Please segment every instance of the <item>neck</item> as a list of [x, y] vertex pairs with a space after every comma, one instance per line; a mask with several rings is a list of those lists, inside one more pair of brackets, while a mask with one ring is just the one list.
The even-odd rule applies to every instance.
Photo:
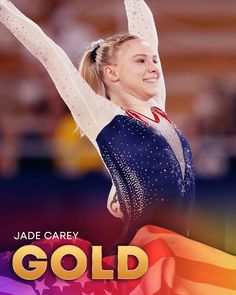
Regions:
[[147, 100], [143, 100], [133, 95], [128, 93], [124, 93], [110, 92], [109, 95], [111, 99], [112, 102], [118, 105], [124, 109], [127, 109], [142, 113], [148, 116], [152, 115], [150, 108], [155, 105], [155, 103], [153, 99], [151, 98]]

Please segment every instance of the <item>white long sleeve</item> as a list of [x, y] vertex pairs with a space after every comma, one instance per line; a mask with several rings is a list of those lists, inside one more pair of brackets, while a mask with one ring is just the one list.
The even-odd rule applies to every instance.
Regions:
[[156, 28], [152, 12], [147, 5], [144, 0], [124, 0], [125, 7], [128, 20], [128, 25], [129, 33], [137, 36], [148, 41], [152, 47], [155, 52], [157, 52], [159, 64], [159, 69], [161, 73], [158, 90], [158, 93], [156, 97], [154, 97], [158, 107], [165, 111], [166, 92], [164, 78], [158, 51], [158, 37]]
[[54, 83], [59, 93], [69, 108], [77, 124], [84, 133], [93, 141], [94, 141], [101, 129], [105, 126], [113, 119], [115, 115], [121, 112], [119, 107], [108, 100], [104, 97], [97, 95], [86, 82], [85, 82], [64, 51], [56, 44], [42, 31], [40, 27], [24, 15], [8, 0], [0, 0], [0, 20], [25, 47], [41, 62], [48, 72]]

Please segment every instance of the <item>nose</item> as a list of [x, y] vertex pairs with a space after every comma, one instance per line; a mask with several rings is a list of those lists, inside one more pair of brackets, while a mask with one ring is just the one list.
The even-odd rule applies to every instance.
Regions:
[[158, 64], [157, 64], [152, 61], [149, 63], [148, 72], [151, 73], [156, 73], [159, 79], [161, 73], [160, 68], [159, 70]]

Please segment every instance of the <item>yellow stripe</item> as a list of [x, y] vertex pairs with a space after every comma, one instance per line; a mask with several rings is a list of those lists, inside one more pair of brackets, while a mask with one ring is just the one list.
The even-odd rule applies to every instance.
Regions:
[[220, 267], [206, 263], [202, 262], [197, 262], [189, 260], [184, 258], [177, 257], [175, 258], [176, 264], [176, 274], [183, 278], [193, 281], [209, 284], [225, 288], [236, 290], [236, 270], [231, 270]]
[[236, 295], [236, 293], [234, 290], [230, 290], [225, 288], [215, 286], [207, 284], [189, 281], [176, 276], [175, 281], [174, 291], [178, 294], [185, 295]]

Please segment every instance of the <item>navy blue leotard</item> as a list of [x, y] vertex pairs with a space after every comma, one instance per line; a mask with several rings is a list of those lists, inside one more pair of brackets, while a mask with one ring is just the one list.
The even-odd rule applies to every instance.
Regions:
[[103, 159], [110, 172], [113, 182], [115, 186], [122, 213], [124, 214], [124, 222], [131, 232], [135, 232], [140, 226], [147, 224], [153, 224], [165, 227], [176, 231], [186, 235], [189, 229], [189, 219], [194, 199], [195, 191], [195, 179], [191, 151], [188, 142], [180, 131], [173, 124], [173, 128], [179, 138], [183, 151], [183, 155], [185, 167], [184, 175], [182, 175], [181, 168], [174, 152], [164, 136], [157, 130], [151, 126], [144, 123], [139, 120], [125, 116], [117, 115], [99, 134], [96, 140], [100, 150]]

